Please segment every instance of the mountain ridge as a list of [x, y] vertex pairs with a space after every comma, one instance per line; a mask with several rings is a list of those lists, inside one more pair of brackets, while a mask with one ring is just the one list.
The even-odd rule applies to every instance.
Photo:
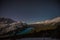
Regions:
[[47, 24], [55, 22], [55, 23], [60, 22], [60, 17], [55, 17], [57, 18], [50, 19], [43, 21], [31, 23], [29, 24]]

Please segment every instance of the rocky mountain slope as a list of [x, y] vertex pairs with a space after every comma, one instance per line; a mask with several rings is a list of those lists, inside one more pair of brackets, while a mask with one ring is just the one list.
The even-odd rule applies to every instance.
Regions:
[[6, 23], [6, 24], [15, 22], [15, 21], [9, 18], [6, 18], [0, 17], [0, 23]]
[[37, 22], [30, 24], [32, 26], [36, 28], [36, 30], [40, 30], [38, 31], [42, 30], [46, 30], [55, 29], [57, 27], [55, 25], [58, 23], [60, 23], [60, 17], [56, 17], [56, 18], [50, 20], [40, 21], [42, 22]]

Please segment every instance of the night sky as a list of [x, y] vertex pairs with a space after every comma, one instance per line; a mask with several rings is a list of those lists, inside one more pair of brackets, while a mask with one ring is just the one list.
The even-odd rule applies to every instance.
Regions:
[[59, 0], [48, 0], [50, 1], [46, 0], [0, 0], [0, 16], [2, 17], [6, 17], [11, 18], [17, 21], [21, 21], [20, 20], [27, 22], [27, 23], [30, 22], [40, 21], [50, 19], [54, 17], [60, 16], [60, 5]]

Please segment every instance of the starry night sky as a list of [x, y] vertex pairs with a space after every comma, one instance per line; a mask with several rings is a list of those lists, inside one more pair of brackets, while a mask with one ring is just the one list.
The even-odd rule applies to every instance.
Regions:
[[54, 17], [60, 16], [60, 4], [59, 0], [48, 0], [50, 1], [46, 0], [0, 0], [0, 16], [2, 17], [6, 17], [11, 18], [17, 21], [21, 21], [20, 20], [24, 21], [28, 23], [29, 22], [40, 21], [53, 18]]

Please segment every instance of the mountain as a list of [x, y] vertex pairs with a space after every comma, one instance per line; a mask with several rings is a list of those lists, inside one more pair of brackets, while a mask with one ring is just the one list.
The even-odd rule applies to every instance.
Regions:
[[[55, 23], [53, 26], [52, 24], [48, 25], [44, 26], [46, 25], [42, 26], [42, 29], [41, 27], [36, 29], [38, 32], [33, 33], [30, 37], [47, 37], [56, 38], [60, 39], [60, 22]], [[38, 26], [37, 25], [37, 27], [38, 27]], [[47, 26], [48, 26], [48, 27], [47, 28]], [[39, 29], [40, 29], [40, 30], [39, 31]]]
[[60, 22], [60, 17], [57, 17], [55, 18], [43, 21], [31, 23], [32, 24], [46, 24], [55, 23]]
[[59, 38], [60, 40], [60, 17], [55, 17], [57, 18], [54, 18], [50, 20], [40, 21], [42, 22], [36, 22], [29, 25], [32, 26], [36, 29], [34, 30], [35, 32], [29, 35], [26, 36], [29, 37], [48, 37], [55, 38]]
[[0, 23], [10, 24], [11, 23], [15, 22], [15, 21], [9, 18], [0, 17]]
[[19, 31], [20, 33], [21, 30], [26, 28], [27, 26], [26, 25], [28, 24], [24, 23], [20, 22], [22, 21], [15, 21], [9, 18], [0, 18], [0, 38], [10, 37], [11, 35], [11, 37], [15, 35], [17, 31], [18, 32]]
[[[60, 39], [60, 22], [56, 23], [53, 26], [50, 24], [50, 25], [44, 25], [44, 26], [41, 25], [42, 26], [42, 28], [40, 27], [40, 28], [36, 29], [38, 26], [36, 26], [36, 28], [34, 26], [35, 29], [34, 32], [30, 33], [30, 34], [25, 34], [25, 35], [17, 35], [16, 37], [12, 37], [12, 38], [52, 38], [52, 39], [55, 38], [55, 39]], [[40, 29], [41, 30], [36, 32], [36, 30], [39, 30]], [[34, 27], [31, 24], [30, 26]], [[54, 28], [55, 26], [56, 28]], [[51, 26], [50, 25], [51, 25]], [[47, 26], [48, 26], [48, 27]], [[49, 26], [50, 26], [50, 27]], [[51, 27], [51, 28], [50, 27]], [[50, 29], [49, 28], [50, 28]]]
[[[0, 26], [0, 27], [4, 27], [1, 29], [0, 30], [0, 38], [12, 37], [13, 38], [19, 38], [23, 37], [21, 38], [26, 37], [47, 37], [56, 38], [60, 38], [60, 17], [58, 17], [50, 20], [46, 20], [41, 22], [37, 22], [30, 24], [25, 24], [21, 22], [17, 21], [19, 22], [15, 22], [11, 23], [7, 26], [4, 25], [6, 24], [2, 24], [5, 26]], [[22, 35], [21, 36], [21, 34], [22, 34]]]
[[5, 27], [6, 29], [9, 25], [10, 24], [15, 22], [15, 21], [9, 18], [1, 17], [0, 18], [0, 30], [4, 29], [5, 31]]
[[57, 27], [55, 25], [58, 23], [60, 23], [60, 17], [57, 17], [52, 19], [39, 22], [36, 22], [31, 24], [29, 24], [37, 29], [34, 29], [38, 32], [41, 30], [48, 30], [55, 29]]
[[9, 31], [11, 31], [11, 29], [15, 29], [11, 26], [10, 28], [10, 24], [15, 22], [15, 21], [9, 18], [1, 17], [0, 18], [0, 35], [8, 32]]
[[[58, 18], [51, 19], [49, 22], [51, 23], [48, 23], [44, 21], [42, 22], [44, 23], [40, 23], [36, 24], [36, 23], [28, 25], [28, 27], [32, 27], [35, 28], [31, 31], [32, 32], [24, 35], [25, 34], [22, 35], [17, 35], [14, 37], [11, 38], [27, 38], [32, 37], [30, 38], [37, 37], [47, 37], [60, 39], [60, 17], [56, 17]], [[46, 19], [46, 21], [47, 21], [47, 20]], [[52, 21], [53, 21], [53, 22], [52, 23]], [[45, 25], [45, 23], [46, 23], [46, 24]]]

